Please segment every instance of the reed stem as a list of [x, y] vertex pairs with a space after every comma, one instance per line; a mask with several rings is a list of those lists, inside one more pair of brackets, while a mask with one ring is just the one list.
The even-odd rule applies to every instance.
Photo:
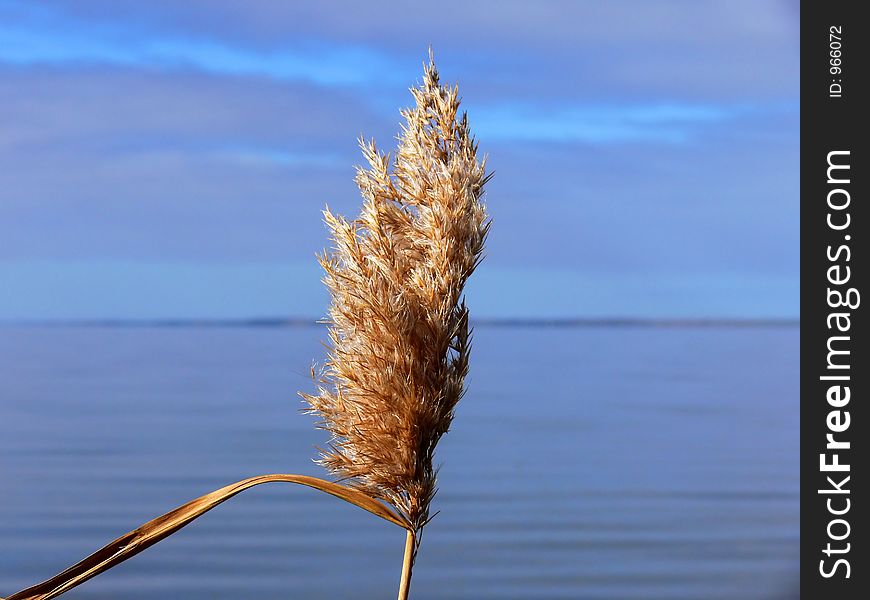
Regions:
[[402, 572], [401, 577], [398, 596], [398, 600], [407, 600], [409, 596], [409, 592], [415, 551], [415, 536], [413, 531], [408, 528], [406, 539]]

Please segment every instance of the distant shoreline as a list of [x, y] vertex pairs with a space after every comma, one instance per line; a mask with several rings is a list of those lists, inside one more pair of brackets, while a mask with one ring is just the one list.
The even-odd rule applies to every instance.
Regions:
[[[745, 328], [800, 327], [800, 318], [645, 318], [625, 317], [579, 318], [490, 318], [472, 319], [472, 326], [479, 327], [527, 328], [599, 328], [622, 327], [676, 328]], [[273, 317], [260, 318], [212, 319], [169, 318], [165, 319], [54, 319], [0, 320], [0, 327], [81, 327], [104, 328], [283, 328], [320, 327], [324, 325], [319, 319], [296, 317], [287, 318]]]

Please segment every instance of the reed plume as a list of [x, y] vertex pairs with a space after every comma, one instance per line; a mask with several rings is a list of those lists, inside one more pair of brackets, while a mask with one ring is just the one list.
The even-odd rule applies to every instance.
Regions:
[[323, 211], [334, 245], [319, 258], [330, 295], [328, 357], [318, 376], [318, 392], [314, 395], [302, 394], [311, 412], [320, 417], [319, 425], [333, 437], [318, 461], [347, 484], [393, 506], [409, 523], [416, 537], [429, 519], [430, 504], [436, 491], [435, 446], [451, 424], [456, 404], [463, 395], [470, 350], [470, 334], [463, 288], [481, 259], [489, 222], [481, 197], [488, 177], [464, 113], [460, 116], [458, 88], [442, 85], [431, 55], [420, 86], [411, 90], [416, 106], [401, 113], [405, 117], [394, 162], [373, 143], [359, 140], [368, 168], [358, 168], [356, 181], [364, 201], [359, 217], [351, 222], [327, 209]]
[[316, 395], [303, 395], [311, 412], [321, 415], [321, 426], [333, 435], [319, 462], [342, 480], [341, 484], [305, 475], [273, 474], [251, 477], [206, 494], [164, 514], [119, 537], [57, 575], [9, 596], [7, 600], [50, 600], [125, 561], [178, 531], [215, 507], [254, 486], [269, 483], [292, 483], [312, 488], [351, 503], [407, 531], [399, 600], [408, 598], [412, 563], [437, 485], [433, 459], [436, 444], [450, 426], [468, 368], [470, 335], [462, 288], [480, 261], [489, 223], [481, 198], [486, 181], [485, 160], [477, 161], [477, 146], [464, 113], [460, 118], [458, 89], [441, 85], [431, 54], [421, 86], [412, 90], [416, 107], [402, 112], [405, 120], [395, 161], [378, 151], [373, 143], [360, 142], [370, 168], [358, 170], [356, 181], [364, 199], [361, 215], [351, 222], [326, 210], [325, 215], [335, 246], [320, 258], [332, 300], [328, 318], [330, 347]]

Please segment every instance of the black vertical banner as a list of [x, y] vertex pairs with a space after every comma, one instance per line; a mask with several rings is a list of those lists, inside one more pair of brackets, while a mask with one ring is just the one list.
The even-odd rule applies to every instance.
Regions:
[[866, 348], [868, 333], [864, 293], [869, 265], [866, 247], [870, 229], [868, 188], [867, 115], [870, 104], [865, 83], [868, 76], [867, 41], [870, 36], [870, 23], [858, 17], [860, 2], [803, 2], [801, 18], [801, 493], [801, 589], [803, 598], [844, 600], [866, 598], [870, 586], [869, 533], [866, 528], [870, 483], [865, 465], [870, 443], [868, 400], [870, 365], [861, 350]]

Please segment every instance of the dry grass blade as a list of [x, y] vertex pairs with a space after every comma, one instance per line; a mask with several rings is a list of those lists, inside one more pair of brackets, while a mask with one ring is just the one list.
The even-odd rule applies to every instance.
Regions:
[[370, 168], [358, 170], [357, 183], [365, 201], [359, 217], [351, 222], [326, 210], [325, 219], [332, 232], [333, 248], [320, 257], [332, 301], [329, 312], [329, 351], [316, 394], [303, 394], [310, 412], [321, 416], [320, 426], [331, 434], [330, 446], [323, 450], [320, 462], [346, 485], [300, 475], [265, 475], [244, 480], [192, 501], [128, 533], [53, 578], [10, 596], [7, 600], [32, 600], [53, 598], [150, 547], [241, 491], [262, 483], [287, 482], [309, 486], [348, 501], [408, 531], [398, 600], [407, 600], [420, 532], [430, 520], [430, 505], [436, 492], [435, 446], [451, 425], [456, 405], [463, 396], [471, 345], [469, 314], [464, 299], [465, 284], [481, 260], [490, 223], [483, 200], [484, 186], [489, 179], [465, 114], [460, 114], [458, 88], [442, 85], [431, 55], [420, 86], [412, 89], [415, 106], [402, 113], [405, 119], [395, 160], [377, 150], [373, 142], [361, 144]]
[[342, 499], [405, 529], [410, 529], [410, 524], [387, 506], [354, 489], [314, 477], [289, 474], [273, 474], [254, 477], [237, 482], [191, 501], [165, 514], [118, 538], [91, 555], [52, 578], [10, 596], [5, 600], [46, 600], [60, 595], [108, 569], [132, 557], [174, 533], [213, 508], [243, 491], [260, 484], [276, 482], [294, 483], [314, 488]]

